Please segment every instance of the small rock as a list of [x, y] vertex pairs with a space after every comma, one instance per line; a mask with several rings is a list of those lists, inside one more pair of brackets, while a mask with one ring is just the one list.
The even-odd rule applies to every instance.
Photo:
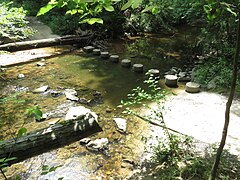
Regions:
[[127, 126], [127, 120], [126, 120], [122, 118], [113, 118], [117, 126], [117, 129], [121, 132], [126, 132]]
[[6, 72], [6, 68], [0, 68], [0, 72], [5, 73]]
[[18, 77], [20, 79], [25, 78], [25, 75], [23, 74], [19, 74]]
[[79, 98], [77, 96], [77, 91], [73, 89], [66, 89], [64, 93], [65, 93], [66, 99], [73, 101], [79, 101]]
[[101, 92], [95, 91], [97, 92], [93, 93], [93, 96], [96, 97], [101, 97], [102, 96]]
[[47, 65], [43, 62], [39, 62], [38, 61], [37, 66], [41, 66], [40, 67]]
[[112, 111], [112, 109], [108, 108], [106, 109], [106, 113], [111, 113]]
[[79, 101], [79, 103], [86, 104], [88, 104], [88, 100], [85, 98], [80, 98]]
[[181, 78], [186, 77], [187, 73], [185, 72], [179, 72], [178, 74], [178, 78], [179, 77]]
[[81, 145], [85, 145], [89, 143], [91, 140], [90, 138], [84, 138], [79, 141], [79, 142]]
[[89, 149], [97, 151], [107, 149], [107, 146], [109, 142], [110, 141], [106, 138], [100, 138], [102, 139], [97, 139], [93, 141], [91, 141], [86, 145]]
[[43, 86], [36, 89], [31, 92], [35, 93], [43, 93], [50, 87], [47, 85], [45, 86]]
[[52, 97], [58, 97], [62, 95], [63, 93], [58, 91], [52, 90], [50, 90], [49, 93], [50, 93]]

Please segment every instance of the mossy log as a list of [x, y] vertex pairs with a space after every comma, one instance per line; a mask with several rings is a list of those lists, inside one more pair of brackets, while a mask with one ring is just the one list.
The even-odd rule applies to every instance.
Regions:
[[9, 43], [1, 45], [0, 46], [0, 50], [4, 51], [8, 51], [12, 52], [17, 51], [30, 49], [46, 47], [60, 45], [79, 44], [83, 46], [87, 44], [87, 43], [92, 37], [92, 35], [81, 36], [69, 35], [67, 36], [59, 37], [55, 38], [51, 38], [38, 40], [25, 41], [21, 42]]
[[51, 149], [60, 147], [76, 141], [103, 130], [101, 128], [96, 121], [91, 122], [91, 121], [84, 119], [79, 119], [77, 120], [71, 120], [59, 123], [46, 128], [35, 131], [21, 137], [15, 139], [11, 139], [4, 141], [0, 143], [0, 158], [9, 157], [16, 157], [17, 159], [10, 163], [15, 163], [23, 160], [29, 157], [51, 150]]

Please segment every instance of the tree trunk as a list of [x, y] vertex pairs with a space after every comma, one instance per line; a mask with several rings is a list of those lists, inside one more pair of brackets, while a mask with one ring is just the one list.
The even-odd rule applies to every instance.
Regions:
[[233, 62], [233, 66], [232, 77], [230, 93], [226, 104], [225, 117], [225, 121], [222, 133], [222, 138], [219, 147], [217, 151], [216, 158], [211, 171], [211, 176], [210, 174], [209, 180], [214, 180], [216, 177], [217, 170], [219, 165], [221, 156], [226, 140], [227, 134], [230, 118], [230, 110], [234, 96], [236, 85], [237, 79], [238, 65], [238, 61], [240, 53], [240, 13], [238, 15], [238, 22], [237, 37], [236, 50]]
[[99, 132], [102, 130], [96, 121], [90, 124], [89, 120], [81, 119], [76, 120], [71, 120], [56, 124], [47, 128], [32, 132], [19, 138], [10, 139], [0, 143], [0, 158], [9, 157], [16, 157], [17, 159], [11, 163], [19, 162], [27, 158], [50, 150], [51, 149], [59, 147], [81, 139], [94, 133]]
[[83, 46], [91, 39], [92, 35], [80, 36], [76, 36], [72, 35], [70, 36], [65, 36], [61, 37], [44, 39], [38, 40], [27, 41], [11, 43], [0, 45], [0, 50], [13, 52], [14, 51], [25, 50], [29, 49], [46, 47], [60, 45], [76, 44], [74, 43], [81, 44]]

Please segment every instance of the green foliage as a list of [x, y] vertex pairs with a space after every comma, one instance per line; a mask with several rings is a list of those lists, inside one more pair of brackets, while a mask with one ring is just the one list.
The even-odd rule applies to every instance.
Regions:
[[42, 119], [43, 113], [38, 106], [32, 106], [34, 107], [27, 108], [26, 111], [27, 115], [30, 116], [34, 116], [34, 117], [37, 121], [41, 121]]
[[[43, 165], [42, 167], [42, 171], [41, 175], [43, 175], [47, 174], [56, 170], [58, 168], [63, 166], [61, 165], [50, 167], [47, 165]], [[58, 178], [61, 179], [63, 178]]]
[[8, 166], [10, 161], [16, 160], [18, 158], [14, 157], [10, 157], [12, 158], [1, 158], [0, 161], [0, 169], [1, 169]]
[[9, 39], [12, 41], [20, 40], [25, 39], [33, 34], [34, 31], [30, 28], [27, 26], [28, 22], [25, 18], [26, 16], [26, 12], [22, 7], [20, 8], [13, 7], [12, 8], [11, 3], [0, 3], [0, 10], [1, 14], [0, 19], [0, 35], [1, 39], [0, 40], [5, 41]]
[[17, 137], [22, 137], [25, 133], [26, 135], [27, 129], [23, 127], [18, 130]]
[[198, 67], [194, 73], [195, 81], [200, 83], [201, 84], [206, 86], [210, 81], [214, 79], [214, 81], [216, 84], [218, 88], [230, 88], [231, 70], [230, 62], [228, 62], [224, 59], [218, 58], [216, 59], [212, 59], [208, 60], [211, 62], [208, 62]]
[[79, 19], [80, 23], [87, 23], [91, 25], [97, 23], [103, 24], [103, 20], [97, 16], [103, 12], [103, 11], [107, 11], [110, 12], [114, 11], [114, 6], [113, 6], [117, 1], [108, 0], [104, 0], [92, 1], [94, 0], [86, 1], [66, 0], [52, 0], [50, 1], [49, 1], [47, 5], [46, 5], [40, 9], [37, 15], [39, 16], [45, 14], [51, 10], [56, 7], [64, 9], [66, 12], [66, 14], [70, 14], [72, 15], [76, 14], [80, 17]]

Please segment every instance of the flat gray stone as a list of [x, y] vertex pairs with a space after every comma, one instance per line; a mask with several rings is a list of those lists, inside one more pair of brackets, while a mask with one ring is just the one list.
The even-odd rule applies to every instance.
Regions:
[[99, 49], [93, 49], [93, 55], [100, 55], [101, 54], [101, 50]]
[[83, 46], [83, 51], [87, 53], [89, 53], [93, 52], [94, 47], [92, 46], [85, 46], [84, 48]]
[[47, 85], [45, 86], [43, 86], [36, 89], [31, 92], [36, 93], [44, 93], [46, 91], [48, 91], [46, 90], [50, 87]]
[[110, 55], [109, 56], [109, 52], [105, 51], [103, 51], [102, 53], [101, 51], [100, 57], [103, 59], [108, 59]]

